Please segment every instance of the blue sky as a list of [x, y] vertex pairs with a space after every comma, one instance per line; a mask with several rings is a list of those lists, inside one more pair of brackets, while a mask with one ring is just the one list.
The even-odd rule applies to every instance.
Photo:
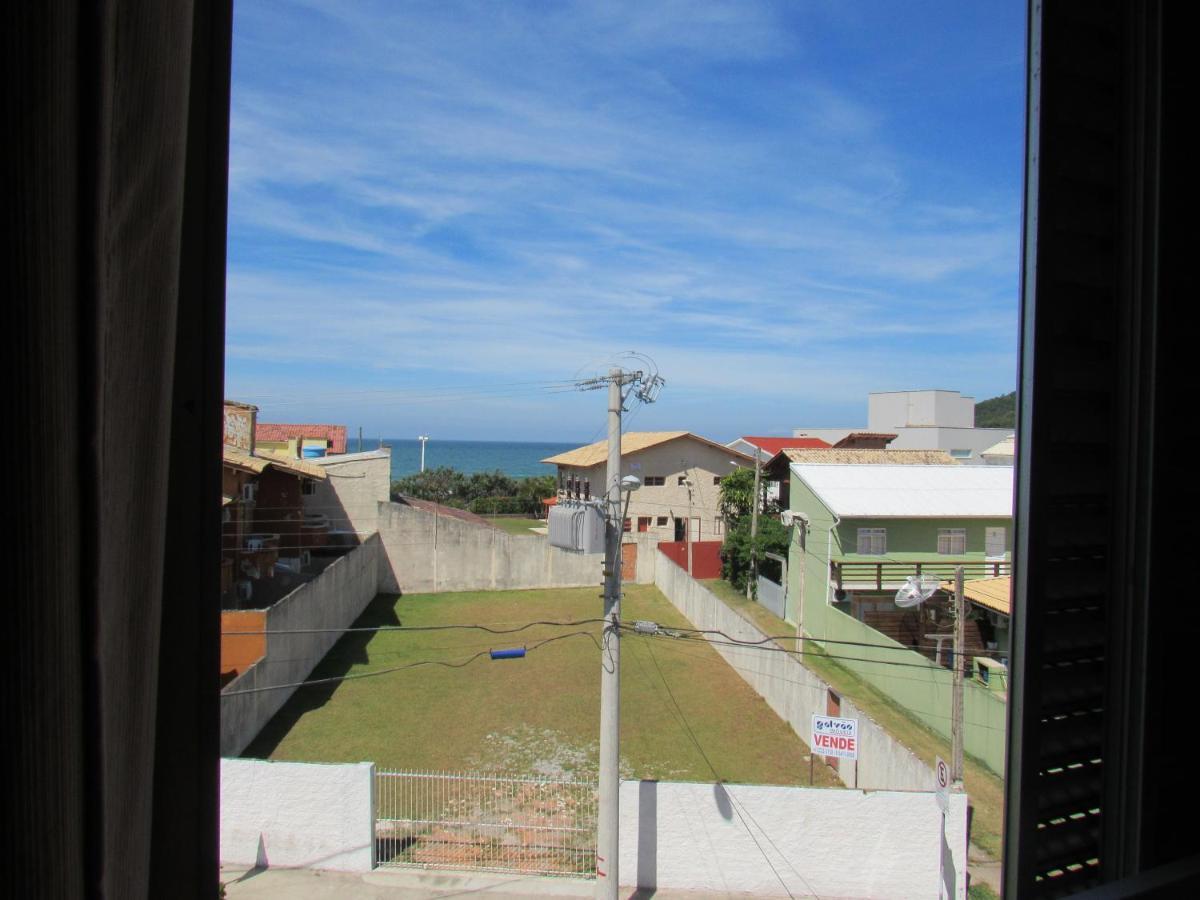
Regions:
[[395, 438], [427, 432], [442, 438], [586, 440], [603, 427], [602, 395], [561, 390], [560, 384], [601, 371], [620, 351], [635, 350], [653, 358], [667, 383], [658, 402], [631, 415], [633, 429], [685, 428], [719, 439], [811, 427], [865, 424], [868, 391], [935, 387], [961, 390], [980, 399], [1013, 389], [1015, 378], [1024, 83], [1023, 3], [677, 2], [278, 3], [247, 0], [236, 4], [230, 182], [226, 395], [260, 404], [262, 420], [332, 421]]

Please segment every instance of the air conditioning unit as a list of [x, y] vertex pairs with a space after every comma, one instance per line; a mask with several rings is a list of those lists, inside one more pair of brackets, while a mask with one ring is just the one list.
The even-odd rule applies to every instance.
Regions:
[[245, 483], [242, 487], [241, 497], [244, 502], [254, 502], [256, 499], [258, 485], [255, 482]]
[[248, 601], [252, 599], [253, 591], [253, 585], [251, 581], [245, 580], [237, 582], [236, 589], [239, 600]]

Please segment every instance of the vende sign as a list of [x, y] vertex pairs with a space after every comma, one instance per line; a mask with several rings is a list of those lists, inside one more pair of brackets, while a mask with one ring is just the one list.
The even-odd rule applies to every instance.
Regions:
[[858, 754], [857, 719], [852, 719], [827, 716], [812, 715], [812, 739], [810, 744], [812, 751], [818, 755], [857, 760]]

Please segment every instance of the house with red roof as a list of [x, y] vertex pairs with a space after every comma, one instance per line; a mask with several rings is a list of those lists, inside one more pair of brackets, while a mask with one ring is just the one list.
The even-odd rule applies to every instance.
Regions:
[[255, 429], [255, 442], [258, 447], [300, 458], [306, 456], [323, 456], [333, 454], [343, 454], [347, 452], [347, 429], [345, 425], [313, 424], [257, 423]]
[[820, 438], [814, 437], [742, 436], [725, 445], [736, 451], [753, 457], [756, 452], [764, 464], [785, 449], [822, 449], [829, 448], [831, 444]]

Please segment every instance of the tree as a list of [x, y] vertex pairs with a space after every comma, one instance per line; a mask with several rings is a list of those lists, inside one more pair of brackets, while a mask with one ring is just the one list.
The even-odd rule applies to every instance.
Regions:
[[467, 479], [463, 474], [450, 467], [437, 467], [407, 476], [392, 483], [392, 494], [409, 496], [442, 504], [462, 508], [466, 507], [470, 499], [467, 495]]
[[767, 552], [786, 555], [789, 547], [790, 531], [776, 517], [759, 515], [757, 534], [752, 542], [750, 537], [751, 520], [749, 515], [743, 515], [732, 527], [728, 528], [721, 552], [722, 564], [722, 577], [740, 591], [744, 591], [751, 569], [752, 553], [761, 562]]
[[720, 506], [725, 522], [730, 526], [744, 518], [748, 518], [753, 509], [754, 491], [754, 469], [739, 467], [721, 479], [720, 486]]
[[1006, 394], [991, 398], [980, 402], [975, 405], [975, 426], [981, 428], [989, 427], [1002, 428], [1015, 428], [1016, 414], [1016, 400], [1015, 391]]

